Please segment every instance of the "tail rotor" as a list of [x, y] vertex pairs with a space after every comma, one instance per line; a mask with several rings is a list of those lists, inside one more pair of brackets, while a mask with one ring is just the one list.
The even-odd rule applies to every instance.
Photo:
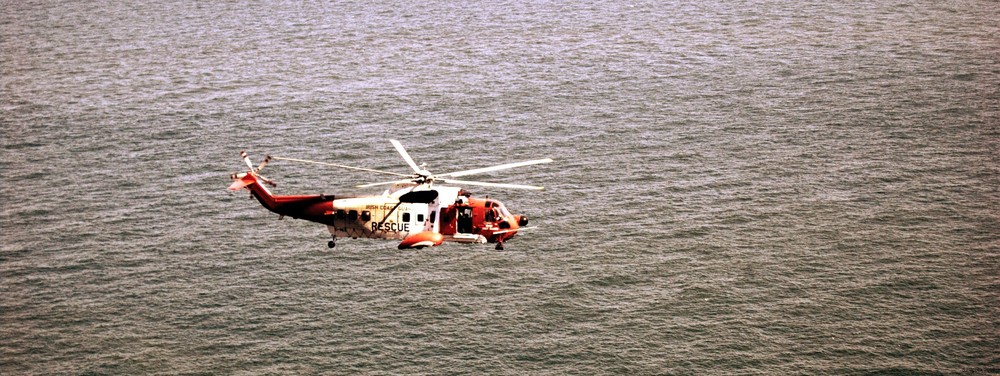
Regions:
[[246, 181], [244, 178], [250, 176], [273, 187], [278, 186], [273, 181], [259, 174], [259, 172], [271, 161], [271, 156], [267, 155], [262, 161], [256, 169], [254, 167], [247, 154], [244, 150], [240, 152], [241, 158], [248, 167], [248, 171], [244, 173], [235, 173], [230, 176], [235, 182], [230, 187], [231, 190], [240, 189], [253, 182]]

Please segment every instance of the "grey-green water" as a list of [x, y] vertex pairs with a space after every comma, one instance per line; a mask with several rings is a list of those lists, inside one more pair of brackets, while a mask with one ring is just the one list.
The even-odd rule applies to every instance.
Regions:
[[[285, 373], [378, 374], [987, 374], [1000, 372], [1000, 27], [997, 1], [894, 2], [713, 1], [689, 4], [650, 2], [389, 2], [86, 2], [0, 1], [0, 234], [0, 374], [252, 374]], [[397, 251], [394, 241], [344, 240], [328, 251], [324, 227], [275, 217], [245, 195], [226, 192], [229, 173], [240, 171], [239, 151], [304, 158], [406, 172], [388, 139], [402, 139], [413, 156], [437, 173], [547, 156], [558, 162], [484, 177], [495, 181], [545, 185], [546, 193], [472, 189], [503, 200], [512, 211], [530, 216], [537, 230], [521, 234], [501, 253], [487, 246], [449, 245], [422, 251]], [[384, 177], [277, 162], [267, 168], [280, 193], [374, 193], [350, 187]]]

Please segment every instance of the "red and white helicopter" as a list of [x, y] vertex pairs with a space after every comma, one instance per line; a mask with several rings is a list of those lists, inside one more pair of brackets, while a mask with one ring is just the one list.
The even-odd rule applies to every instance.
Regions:
[[[419, 248], [439, 245], [446, 241], [465, 243], [497, 243], [496, 249], [503, 250], [503, 242], [515, 236], [528, 222], [527, 217], [510, 213], [500, 201], [488, 198], [474, 198], [466, 191], [458, 187], [438, 185], [434, 183], [456, 184], [502, 188], [541, 190], [545, 188], [536, 186], [457, 180], [453, 178], [551, 162], [549, 158], [504, 164], [490, 167], [434, 175], [414, 162], [400, 142], [389, 140], [414, 173], [407, 174], [298, 159], [267, 156], [255, 169], [244, 151], [240, 155], [249, 169], [246, 173], [232, 174], [233, 183], [227, 189], [234, 190], [246, 189], [267, 209], [280, 215], [279, 219], [287, 216], [326, 225], [332, 237], [328, 244], [330, 248], [335, 247], [337, 237], [390, 239], [401, 239], [398, 249]], [[273, 159], [300, 162], [399, 176], [398, 180], [360, 185], [356, 187], [391, 186], [381, 196], [296, 195], [273, 195], [264, 183], [276, 188], [276, 184], [258, 173]]]

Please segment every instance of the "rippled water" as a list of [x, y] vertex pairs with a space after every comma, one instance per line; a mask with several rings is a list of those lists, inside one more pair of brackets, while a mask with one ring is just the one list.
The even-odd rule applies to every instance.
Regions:
[[[987, 374], [1000, 372], [1000, 62], [996, 1], [806, 3], [790, 1], [703, 2], [694, 4], [562, 2], [357, 3], [239, 2], [186, 3], [2, 1], [0, 5], [0, 202], [0, 374], [294, 373], [687, 374]], [[546, 193], [472, 189], [499, 199], [537, 224], [498, 253], [488, 246], [448, 245], [424, 251], [398, 251], [393, 241], [345, 240], [329, 251], [323, 226], [276, 217], [245, 197], [224, 190], [244, 148], [256, 159], [271, 154], [407, 172], [386, 139], [400, 138], [417, 161], [443, 172], [548, 156], [558, 163], [498, 173], [483, 180], [546, 185]], [[375, 193], [351, 187], [382, 177], [276, 161], [266, 168], [281, 193]]]

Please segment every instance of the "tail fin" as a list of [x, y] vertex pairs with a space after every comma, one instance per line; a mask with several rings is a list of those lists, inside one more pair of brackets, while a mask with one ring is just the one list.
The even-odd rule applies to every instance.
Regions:
[[246, 188], [252, 192], [265, 207], [272, 209], [276, 208], [276, 201], [273, 195], [261, 182], [268, 184], [276, 187], [275, 183], [258, 173], [268, 163], [271, 158], [267, 156], [258, 168], [254, 168], [244, 150], [240, 155], [249, 168], [248, 172], [230, 175], [233, 181], [227, 189], [234, 191]]
[[256, 179], [252, 175], [248, 174], [234, 174], [230, 177], [235, 181], [226, 189], [236, 191], [244, 188], [251, 184], [257, 183]]

